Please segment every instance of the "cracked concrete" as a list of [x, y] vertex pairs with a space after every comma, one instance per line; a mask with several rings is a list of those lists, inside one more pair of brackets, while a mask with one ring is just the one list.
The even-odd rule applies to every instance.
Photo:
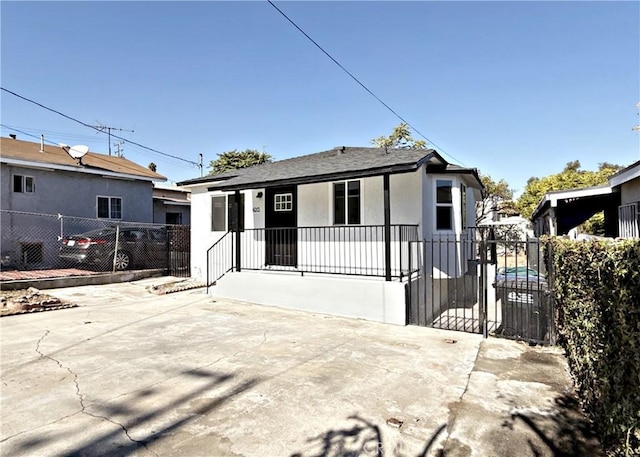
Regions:
[[[132, 438], [126, 426], [125, 425], [106, 416], [92, 413], [87, 411], [81, 391], [78, 376], [71, 368], [63, 365], [59, 360], [45, 354], [40, 351], [40, 346], [43, 341], [50, 332], [50, 330], [46, 330], [43, 336], [37, 341], [35, 350], [40, 356], [40, 358], [50, 360], [54, 362], [62, 369], [67, 371], [73, 376], [73, 380], [80, 407], [79, 413], [88, 415], [97, 419], [101, 419], [109, 422], [121, 428], [127, 438], [132, 442], [144, 447], [146, 449], [148, 449], [146, 445], [143, 441], [139, 441]], [[157, 456], [152, 450], [151, 453]]]
[[[400, 327], [216, 299], [194, 290], [159, 296], [145, 289], [151, 281], [137, 283], [50, 290], [51, 294], [71, 299], [81, 307], [49, 313], [2, 318], [0, 421], [2, 454], [20, 456], [43, 455], [234, 456], [399, 455], [506, 455], [496, 451], [522, 450], [519, 455], [552, 455], [550, 449], [564, 449], [550, 419], [566, 412], [554, 403], [570, 384], [560, 354], [551, 362], [546, 353], [508, 341], [482, 340], [480, 336], [414, 327]], [[387, 424], [390, 417], [404, 422], [400, 429]]]

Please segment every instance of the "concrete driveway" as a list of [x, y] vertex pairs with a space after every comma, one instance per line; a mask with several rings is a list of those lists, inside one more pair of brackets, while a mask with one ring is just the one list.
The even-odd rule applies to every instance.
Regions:
[[123, 455], [152, 456], [279, 456], [560, 455], [600, 452], [574, 402], [562, 354], [558, 350], [532, 348], [514, 342], [496, 339], [484, 341], [477, 335], [415, 327], [400, 327], [261, 306], [209, 297], [200, 289], [159, 296], [147, 291], [148, 285], [160, 283], [157, 278], [129, 283], [47, 290], [49, 294], [77, 303], [79, 308], [1, 318], [0, 325], [2, 342], [1, 455], [57, 455], [74, 456]]

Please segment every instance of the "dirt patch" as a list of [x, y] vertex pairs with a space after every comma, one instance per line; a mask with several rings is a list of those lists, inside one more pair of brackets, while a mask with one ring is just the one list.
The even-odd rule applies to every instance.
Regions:
[[148, 286], [147, 288], [150, 292], [158, 295], [162, 295], [170, 293], [184, 291], [192, 289], [201, 288], [206, 287], [205, 283], [197, 281], [191, 280], [179, 280], [157, 285]]
[[0, 317], [19, 314], [48, 311], [62, 309], [77, 307], [77, 305], [43, 293], [39, 290], [35, 288], [31, 288], [24, 290], [4, 290], [0, 291]]

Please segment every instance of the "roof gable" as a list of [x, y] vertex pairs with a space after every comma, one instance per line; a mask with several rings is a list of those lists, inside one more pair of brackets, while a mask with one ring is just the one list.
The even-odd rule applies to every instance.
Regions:
[[165, 181], [166, 177], [122, 157], [111, 156], [90, 152], [83, 156], [81, 165], [60, 147], [45, 144], [42, 153], [40, 143], [31, 142], [3, 137], [0, 140], [0, 161], [6, 162], [13, 160], [19, 161], [31, 166], [46, 165], [52, 168], [63, 168], [71, 171], [84, 172], [95, 172], [104, 171], [132, 178], [138, 178], [146, 180]]

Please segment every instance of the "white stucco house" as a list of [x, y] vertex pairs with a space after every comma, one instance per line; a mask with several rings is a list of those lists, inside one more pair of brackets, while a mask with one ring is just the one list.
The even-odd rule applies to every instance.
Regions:
[[[409, 244], [424, 239], [457, 239], [472, 232], [475, 218], [475, 203], [482, 187], [476, 170], [450, 164], [434, 150], [416, 150], [346, 147], [339, 147], [331, 150], [186, 181], [178, 184], [191, 192], [192, 224], [191, 261], [193, 277], [206, 282], [211, 294], [258, 303], [405, 325], [407, 321], [406, 283], [422, 260]], [[450, 276], [465, 274], [467, 261], [461, 244], [444, 244], [441, 249], [452, 251], [457, 260], [446, 266], [436, 265]]]

